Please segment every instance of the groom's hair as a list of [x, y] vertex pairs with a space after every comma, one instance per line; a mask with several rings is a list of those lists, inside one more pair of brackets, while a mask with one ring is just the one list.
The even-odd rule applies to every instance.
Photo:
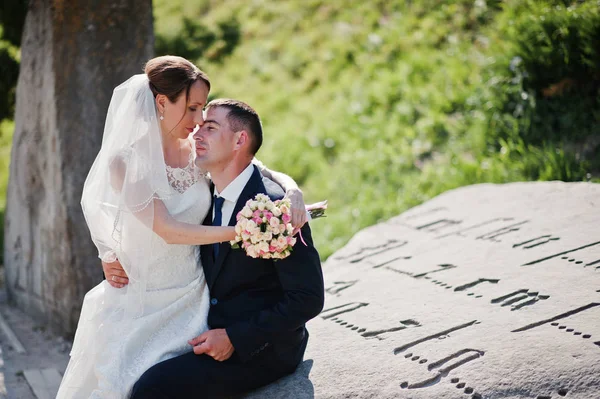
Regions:
[[206, 106], [206, 110], [216, 107], [222, 107], [228, 109], [227, 120], [231, 128], [235, 132], [245, 130], [248, 134], [250, 138], [250, 146], [249, 148], [252, 155], [255, 155], [261, 147], [263, 139], [262, 125], [259, 117], [256, 111], [247, 104], [241, 101], [230, 99], [216, 99], [209, 102]]

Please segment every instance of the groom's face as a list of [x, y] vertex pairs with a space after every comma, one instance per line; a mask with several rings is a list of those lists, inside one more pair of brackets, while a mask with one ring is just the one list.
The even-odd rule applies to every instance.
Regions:
[[237, 134], [231, 128], [227, 118], [229, 111], [226, 107], [210, 107], [206, 112], [204, 118], [204, 122], [194, 135], [196, 146], [197, 163], [206, 170], [210, 171], [216, 168], [223, 167], [229, 163], [233, 157]]

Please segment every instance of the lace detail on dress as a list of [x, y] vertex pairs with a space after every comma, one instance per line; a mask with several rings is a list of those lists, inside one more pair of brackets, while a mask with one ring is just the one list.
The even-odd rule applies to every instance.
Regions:
[[205, 174], [200, 171], [195, 165], [193, 152], [191, 152], [189, 156], [188, 163], [185, 167], [181, 168], [177, 167], [172, 167], [166, 164], [166, 171], [168, 180], [171, 187], [179, 193], [182, 194], [186, 191], [201, 179], [205, 178]]

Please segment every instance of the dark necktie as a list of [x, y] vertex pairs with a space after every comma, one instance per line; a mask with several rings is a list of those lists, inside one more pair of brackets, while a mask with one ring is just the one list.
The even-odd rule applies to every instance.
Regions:
[[[223, 197], [214, 196], [214, 216], [212, 226], [222, 226], [222, 207], [225, 200]], [[213, 243], [213, 253], [216, 261], [219, 251], [220, 243]]]

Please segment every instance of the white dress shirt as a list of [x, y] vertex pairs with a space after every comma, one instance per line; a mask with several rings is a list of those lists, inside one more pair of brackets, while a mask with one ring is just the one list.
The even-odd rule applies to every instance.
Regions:
[[[222, 219], [221, 226], [228, 226], [231, 217], [236, 204], [243, 190], [250, 179], [254, 171], [254, 164], [251, 163], [220, 193], [219, 193], [215, 185], [213, 195], [224, 198], [224, 202], [222, 208]], [[214, 207], [213, 209], [213, 220], [214, 218]]]

